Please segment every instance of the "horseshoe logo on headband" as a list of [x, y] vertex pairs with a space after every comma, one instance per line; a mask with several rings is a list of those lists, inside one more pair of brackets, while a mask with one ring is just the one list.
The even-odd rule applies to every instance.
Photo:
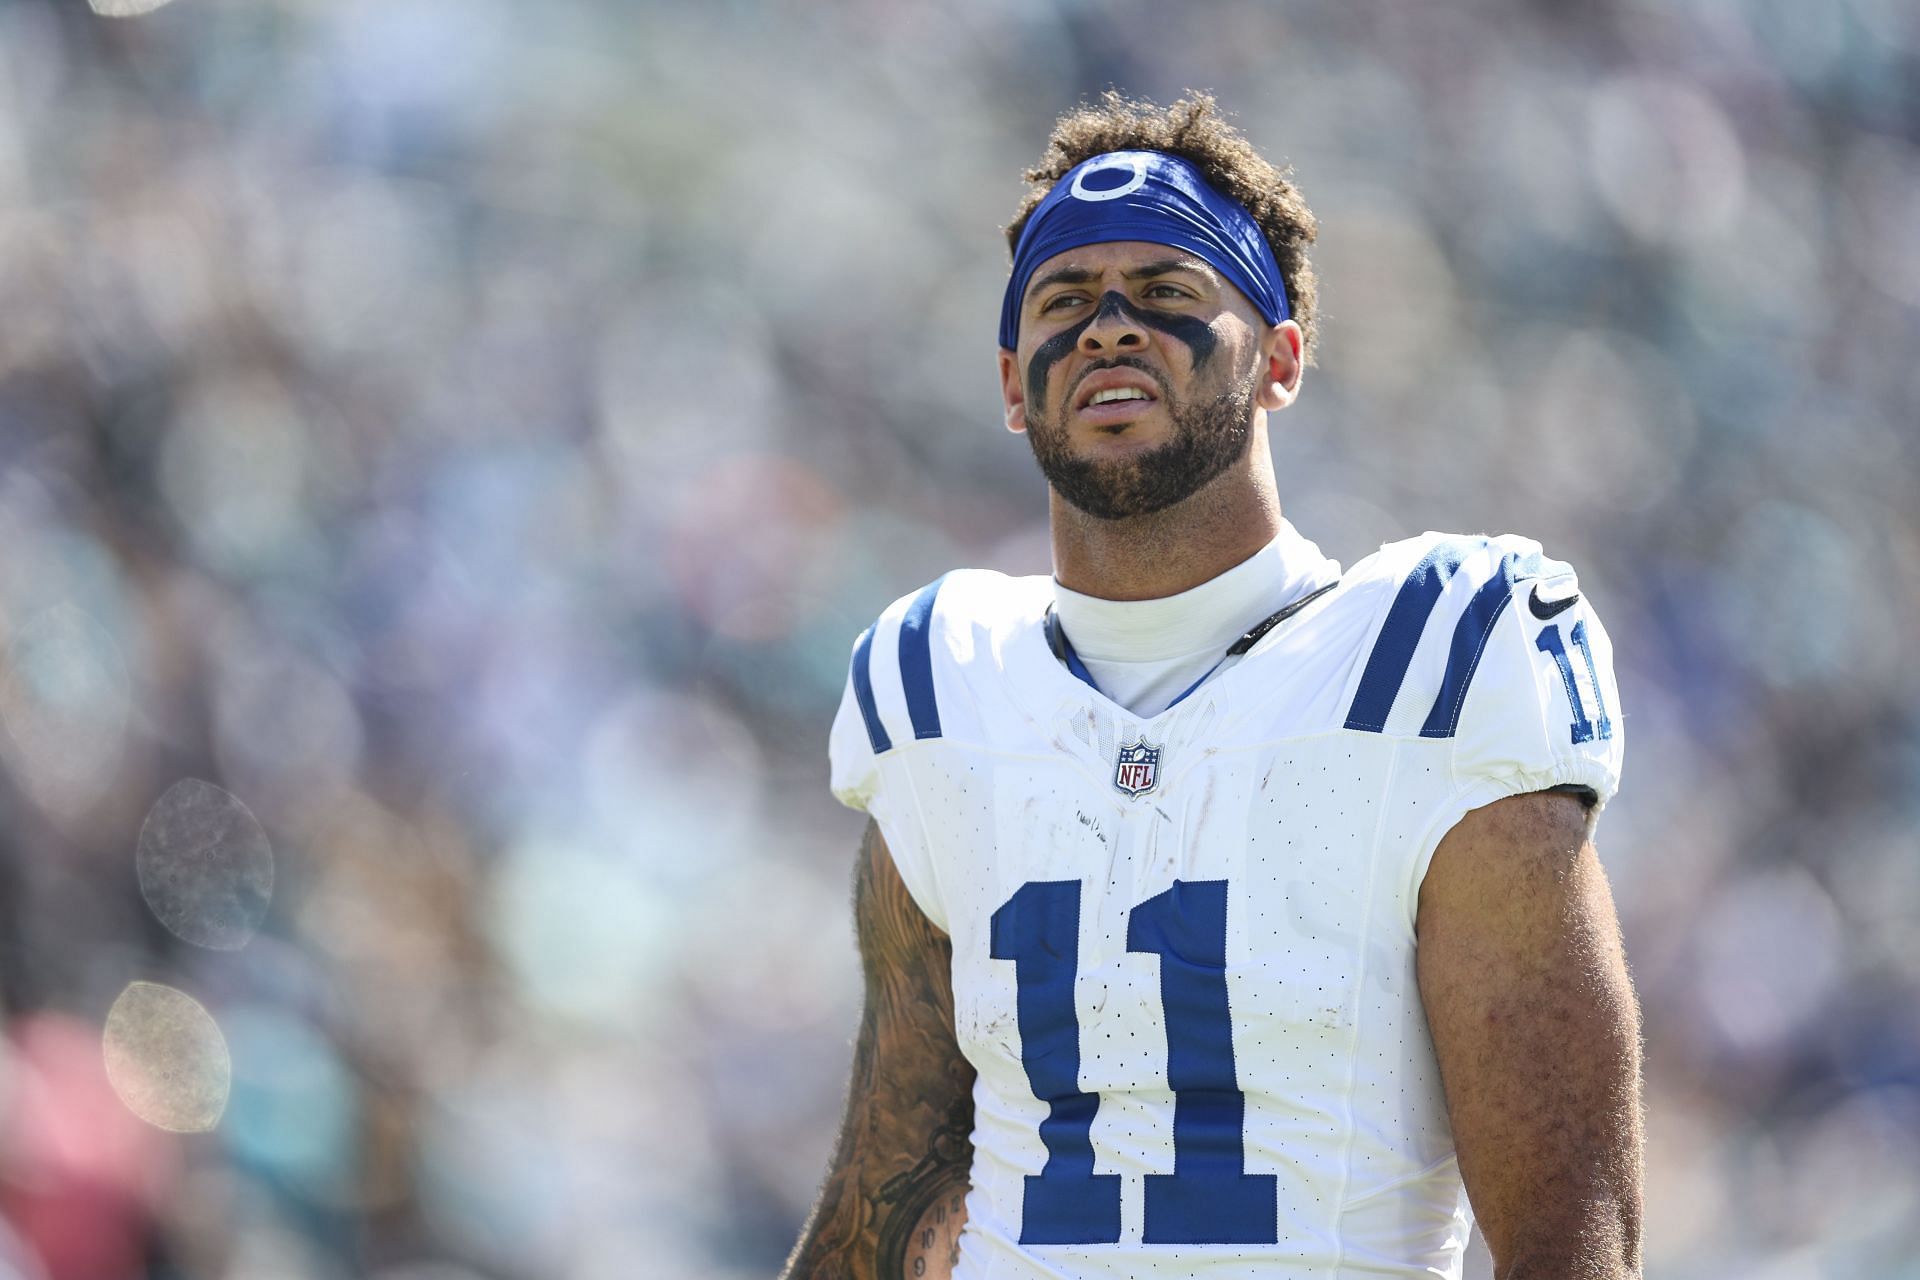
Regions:
[[[1122, 197], [1140, 189], [1147, 182], [1147, 158], [1141, 155], [1117, 156], [1112, 162], [1082, 170], [1074, 179], [1070, 189], [1071, 195], [1080, 200], [1092, 202], [1105, 201]], [[1085, 184], [1089, 176], [1124, 170], [1131, 169], [1130, 179], [1111, 189], [1089, 189]]]

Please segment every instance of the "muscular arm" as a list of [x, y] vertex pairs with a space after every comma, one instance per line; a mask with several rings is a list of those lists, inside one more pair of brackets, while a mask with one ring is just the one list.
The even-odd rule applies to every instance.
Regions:
[[1590, 839], [1589, 814], [1572, 796], [1544, 792], [1510, 797], [1468, 813], [1440, 843], [1420, 891], [1417, 922], [1419, 983], [1442, 1075], [1463, 1179], [1494, 1259], [1497, 1280], [1623, 1280], [1639, 1276], [1642, 1148], [1639, 1019], [1609, 888]]
[[949, 941], [914, 904], [875, 825], [869, 822], [858, 863], [853, 906], [865, 980], [864, 1011], [855, 1049], [852, 1080], [840, 1137], [823, 1189], [785, 1271], [785, 1280], [897, 1280], [908, 1246], [959, 1233], [971, 1154], [973, 1070], [955, 1042]]

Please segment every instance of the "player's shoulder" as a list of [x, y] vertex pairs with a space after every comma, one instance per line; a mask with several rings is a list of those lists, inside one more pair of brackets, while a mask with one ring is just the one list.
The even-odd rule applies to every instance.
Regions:
[[909, 635], [956, 636], [973, 629], [995, 632], [1039, 621], [1052, 597], [1050, 579], [1044, 575], [1014, 576], [988, 569], [964, 568], [950, 571], [891, 602], [867, 630], [877, 638], [904, 631]]
[[1573, 577], [1572, 567], [1547, 555], [1538, 541], [1520, 534], [1465, 534], [1430, 531], [1385, 545], [1347, 570], [1342, 585], [1355, 594], [1388, 602], [1405, 590], [1440, 592], [1456, 586], [1455, 578], [1482, 586], [1497, 579], [1513, 582], [1530, 579], [1559, 581]]
[[1462, 534], [1428, 531], [1417, 536], [1387, 544], [1349, 569], [1341, 587], [1355, 605], [1381, 613], [1398, 631], [1442, 617], [1461, 618], [1464, 613], [1484, 622], [1502, 610], [1517, 583], [1538, 583], [1534, 595], [1550, 607], [1578, 596], [1578, 579], [1572, 565], [1547, 555], [1538, 541], [1520, 534]]
[[1451, 737], [1495, 626], [1516, 613], [1538, 624], [1580, 603], [1580, 587], [1572, 566], [1547, 555], [1538, 541], [1518, 534], [1458, 534], [1430, 531], [1386, 545], [1351, 568], [1342, 583], [1355, 608], [1368, 616], [1363, 662], [1357, 673], [1346, 718], [1346, 727], [1379, 732], [1402, 728], [1425, 737]]
[[988, 569], [956, 569], [893, 601], [855, 638], [849, 671], [849, 693], [863, 720], [872, 752], [882, 754], [903, 739], [921, 740], [948, 736], [953, 714], [967, 710], [940, 692], [977, 679], [983, 667], [997, 673], [1008, 645], [1023, 631], [1039, 627], [1051, 597], [1050, 579], [1044, 576], [1015, 577]]

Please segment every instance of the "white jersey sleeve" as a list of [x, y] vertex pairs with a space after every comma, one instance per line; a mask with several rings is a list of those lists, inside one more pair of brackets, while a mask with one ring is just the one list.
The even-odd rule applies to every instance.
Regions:
[[1446, 796], [1411, 862], [1411, 887], [1415, 892], [1440, 841], [1465, 813], [1506, 796], [1561, 787], [1578, 789], [1603, 806], [1618, 788], [1624, 741], [1610, 641], [1570, 566], [1546, 557], [1537, 541], [1517, 536], [1464, 537], [1432, 533], [1387, 547], [1357, 569], [1389, 600], [1353, 689], [1346, 727], [1446, 747], [1443, 757], [1422, 757]]
[[[1618, 788], [1624, 743], [1610, 639], [1569, 566], [1541, 559], [1538, 577], [1513, 582], [1510, 603], [1497, 617], [1473, 622], [1482, 629], [1480, 670], [1460, 702], [1454, 759], [1455, 780], [1480, 804], [1510, 794], [1560, 787], [1582, 788], [1603, 806]], [[1517, 569], [1528, 565], [1539, 551], [1503, 549]]]
[[939, 737], [938, 706], [932, 691], [931, 617], [940, 583], [896, 601], [855, 640], [845, 690], [829, 737], [830, 785], [835, 797], [847, 806], [867, 813], [877, 824], [905, 884], [924, 914], [944, 931], [947, 925], [929, 852], [924, 816], [915, 796], [912, 774], [900, 766], [900, 753], [919, 741]]

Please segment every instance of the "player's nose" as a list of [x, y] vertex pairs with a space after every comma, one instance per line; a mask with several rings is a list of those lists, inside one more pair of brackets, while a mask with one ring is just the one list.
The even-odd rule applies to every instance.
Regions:
[[1147, 338], [1146, 330], [1121, 294], [1111, 291], [1102, 295], [1096, 314], [1081, 335], [1079, 346], [1087, 354], [1144, 346]]

